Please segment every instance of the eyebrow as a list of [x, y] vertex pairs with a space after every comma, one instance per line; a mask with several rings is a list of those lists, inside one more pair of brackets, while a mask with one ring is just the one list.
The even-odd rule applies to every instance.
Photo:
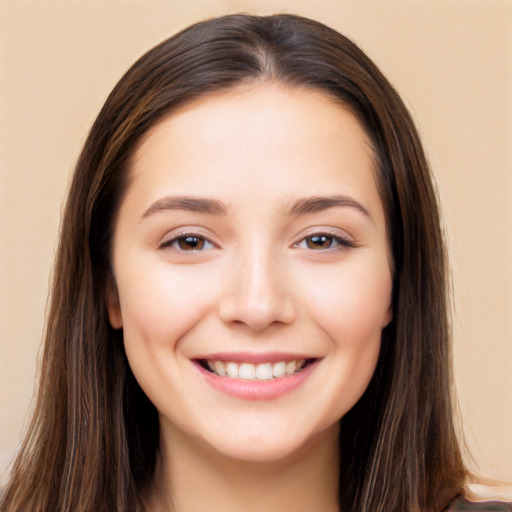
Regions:
[[156, 213], [172, 210], [180, 210], [218, 215], [224, 215], [228, 212], [226, 206], [221, 202], [215, 199], [194, 197], [190, 196], [169, 196], [158, 200], [151, 205], [145, 212], [141, 218], [146, 218]]
[[[142, 219], [146, 218], [157, 213], [173, 210], [179, 210], [216, 215], [227, 215], [227, 207], [221, 201], [211, 198], [188, 196], [169, 196], [158, 200], [151, 205], [143, 214]], [[354, 209], [365, 216], [371, 218], [370, 214], [362, 204], [355, 200], [349, 197], [341, 195], [330, 195], [328, 196], [315, 196], [297, 199], [290, 204], [285, 213], [292, 216], [297, 216], [306, 214], [319, 212], [334, 207], [346, 207]]]
[[359, 202], [349, 197], [341, 195], [330, 195], [328, 196], [315, 196], [298, 199], [290, 205], [288, 212], [292, 215], [300, 215], [318, 212], [335, 207], [348, 207], [354, 209], [370, 219], [371, 217], [367, 209]]

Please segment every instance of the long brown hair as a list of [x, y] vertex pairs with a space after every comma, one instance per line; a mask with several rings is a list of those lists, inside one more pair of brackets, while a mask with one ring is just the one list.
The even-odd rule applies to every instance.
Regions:
[[373, 142], [377, 171], [376, 179], [386, 213], [393, 264], [393, 320], [383, 331], [380, 357], [375, 374], [364, 396], [340, 422], [340, 508], [346, 512], [441, 511], [455, 494], [461, 492], [466, 475], [454, 427], [452, 405], [450, 337], [447, 307], [445, 248], [431, 175], [414, 123], [395, 90], [369, 58], [352, 41], [318, 22], [290, 15], [267, 16], [232, 15], [196, 24], [163, 42], [138, 60], [114, 88], [92, 127], [77, 164], [63, 218], [51, 292], [36, 409], [13, 469], [1, 506], [1, 511], [86, 512], [143, 510], [142, 495], [152, 477], [159, 445], [158, 413], [133, 378], [123, 350], [122, 333], [110, 328], [105, 301], [116, 212], [129, 182], [129, 160], [140, 137], [160, 119], [197, 98], [250, 81], [271, 81], [319, 90], [341, 102], [357, 116]]

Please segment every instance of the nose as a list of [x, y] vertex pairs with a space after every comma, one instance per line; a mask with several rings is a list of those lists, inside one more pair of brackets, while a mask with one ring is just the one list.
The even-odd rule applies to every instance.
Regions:
[[262, 331], [271, 325], [290, 324], [295, 320], [296, 313], [291, 289], [284, 270], [271, 252], [263, 254], [256, 250], [250, 255], [242, 258], [235, 264], [227, 283], [219, 307], [219, 316], [224, 323], [244, 325], [255, 331]]

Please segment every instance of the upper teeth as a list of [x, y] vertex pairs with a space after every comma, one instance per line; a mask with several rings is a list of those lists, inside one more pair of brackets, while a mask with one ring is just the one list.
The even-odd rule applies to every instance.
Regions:
[[304, 366], [306, 360], [281, 361], [273, 363], [268, 362], [259, 364], [216, 361], [208, 360], [207, 364], [210, 370], [218, 375], [223, 377], [236, 378], [247, 380], [269, 380], [275, 378], [279, 378], [293, 374]]

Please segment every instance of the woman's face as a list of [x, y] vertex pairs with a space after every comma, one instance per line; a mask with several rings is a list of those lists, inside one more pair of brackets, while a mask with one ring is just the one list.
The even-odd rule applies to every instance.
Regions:
[[146, 135], [131, 161], [131, 183], [121, 206], [114, 234], [113, 262], [115, 285], [109, 291], [109, 313], [112, 326], [123, 329], [127, 357], [137, 381], [159, 411], [163, 442], [184, 439], [243, 460], [273, 460], [296, 453], [325, 436], [334, 439], [338, 421], [362, 395], [375, 369], [383, 327], [390, 321], [391, 276], [383, 207], [377, 191], [370, 141], [353, 114], [316, 91], [261, 84], [212, 95], [164, 119]]

